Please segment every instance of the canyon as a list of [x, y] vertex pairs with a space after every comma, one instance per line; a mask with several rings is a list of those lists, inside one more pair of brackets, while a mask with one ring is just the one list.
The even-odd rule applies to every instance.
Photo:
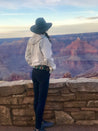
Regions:
[[[96, 33], [87, 33], [77, 34], [63, 35], [59, 35], [51, 36], [52, 44], [53, 56], [57, 67], [55, 71], [52, 72], [51, 77], [52, 78], [56, 78], [69, 77], [68, 75], [63, 75], [67, 73], [71, 74], [70, 77], [94, 77], [98, 77], [98, 32], [94, 32]], [[9, 81], [25, 79], [31, 79], [31, 77], [32, 67], [29, 67], [25, 60], [25, 52], [27, 44], [29, 37], [25, 37], [27, 38], [18, 38], [0, 39], [0, 81], [5, 80]]]

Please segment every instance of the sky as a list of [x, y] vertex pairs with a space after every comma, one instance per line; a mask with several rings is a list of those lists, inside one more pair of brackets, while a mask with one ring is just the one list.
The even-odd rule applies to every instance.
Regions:
[[27, 37], [32, 36], [32, 32], [30, 31], [30, 27], [35, 24], [35, 20], [39, 17], [43, 17], [46, 21], [47, 22], [52, 22], [53, 26], [49, 29], [48, 33], [51, 35], [68, 34], [79, 33], [94, 32], [98, 32], [98, 0], [0, 0], [0, 38], [4, 38], [23, 37]]

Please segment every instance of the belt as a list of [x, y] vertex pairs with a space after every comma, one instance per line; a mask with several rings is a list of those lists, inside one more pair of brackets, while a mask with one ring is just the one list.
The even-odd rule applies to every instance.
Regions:
[[34, 66], [35, 69], [43, 70], [50, 71], [49, 67], [45, 65], [37, 65], [39, 66]]

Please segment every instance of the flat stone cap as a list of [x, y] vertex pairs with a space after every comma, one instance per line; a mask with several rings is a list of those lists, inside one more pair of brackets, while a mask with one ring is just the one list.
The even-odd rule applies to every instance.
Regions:
[[[49, 88], [63, 88], [61, 87], [65, 88], [63, 87], [67, 88], [65, 87], [70, 88], [68, 89], [72, 92], [98, 92], [98, 79], [84, 78], [79, 78], [75, 79], [69, 78], [62, 78], [60, 79], [50, 79], [50, 83]], [[32, 80], [21, 80], [17, 81], [9, 81], [11, 82], [5, 81], [1, 81], [0, 84], [0, 96], [4, 96], [15, 95], [24, 93], [28, 88], [33, 88], [33, 85]]]

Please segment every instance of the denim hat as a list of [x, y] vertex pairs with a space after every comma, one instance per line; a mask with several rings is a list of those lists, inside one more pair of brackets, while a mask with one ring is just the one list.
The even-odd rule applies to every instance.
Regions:
[[35, 25], [31, 26], [30, 30], [35, 33], [38, 34], [42, 34], [46, 32], [52, 25], [52, 23], [46, 23], [45, 19], [43, 18], [37, 18], [35, 22]]

